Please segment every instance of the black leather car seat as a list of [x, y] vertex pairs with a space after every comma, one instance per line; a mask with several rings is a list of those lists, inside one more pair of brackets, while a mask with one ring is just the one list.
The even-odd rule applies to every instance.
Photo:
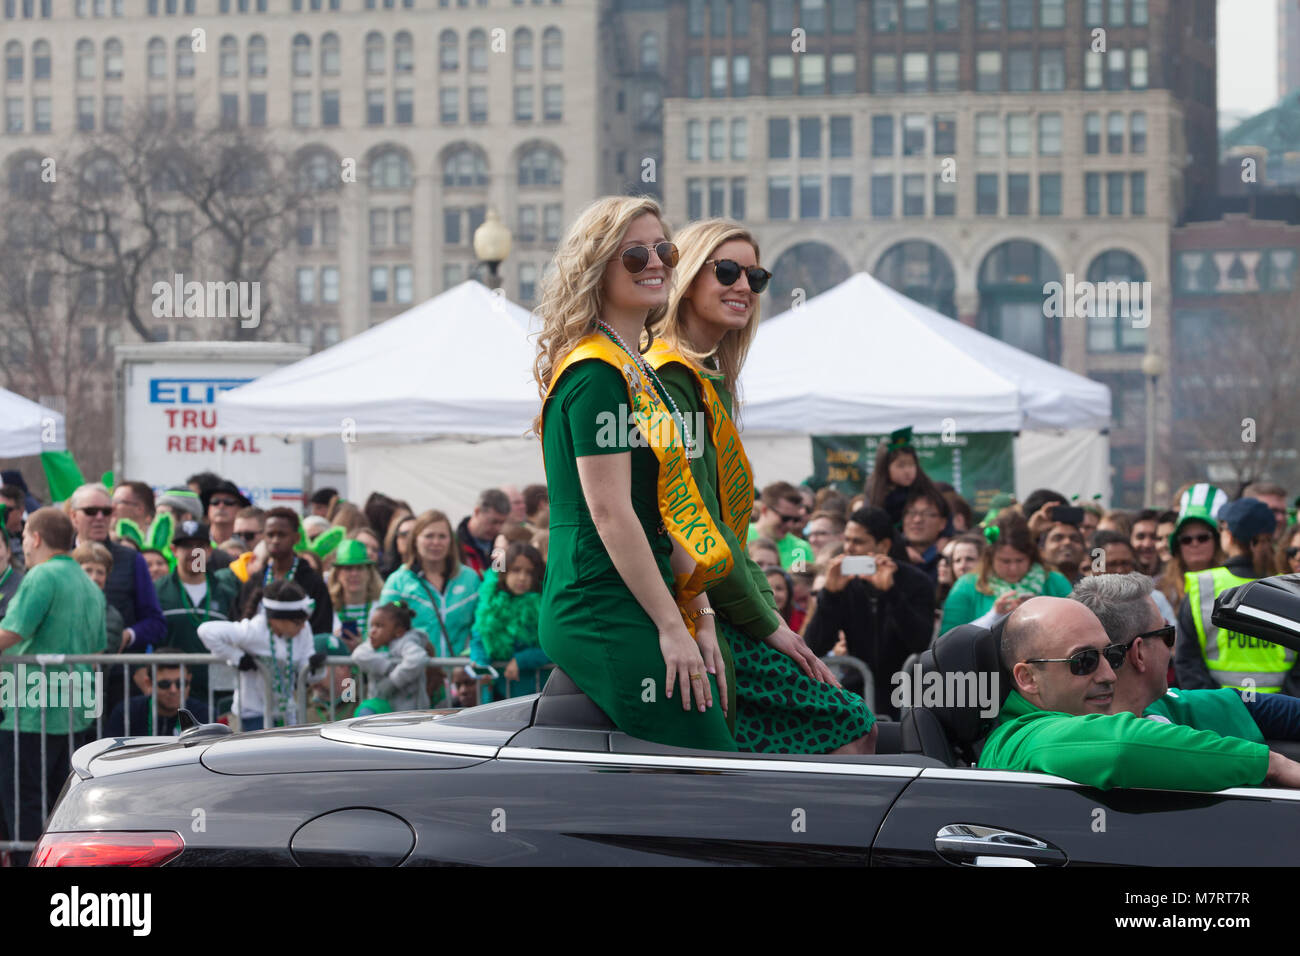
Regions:
[[595, 702], [578, 687], [571, 677], [557, 666], [552, 671], [537, 700], [533, 723], [533, 727], [552, 727], [591, 730], [615, 730], [614, 723]]
[[[997, 716], [985, 717], [978, 701], [957, 701], [945, 699], [939, 706], [926, 706], [919, 700], [902, 709], [900, 715], [901, 753], [918, 753], [937, 758], [951, 767], [974, 764], [983, 741], [994, 725]], [[944, 677], [944, 687], [952, 686], [945, 675], [974, 675], [976, 687], [987, 686], [999, 709], [1012, 687], [1010, 675], [1003, 666], [1000, 655], [1002, 621], [991, 629], [969, 624], [952, 629], [936, 639], [930, 648], [908, 659], [903, 673], [909, 682], [913, 682], [913, 666], [919, 666], [921, 677], [933, 672]]]

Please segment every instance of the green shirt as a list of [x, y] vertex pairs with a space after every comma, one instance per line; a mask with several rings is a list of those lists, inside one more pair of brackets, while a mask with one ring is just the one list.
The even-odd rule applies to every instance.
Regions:
[[1144, 712], [1145, 717], [1166, 721], [1199, 730], [1209, 730], [1226, 737], [1237, 737], [1263, 744], [1265, 740], [1249, 710], [1237, 692], [1229, 687], [1209, 690], [1168, 690], [1165, 696], [1152, 703]]
[[[794, 570], [796, 560], [802, 560], [802, 565], [798, 570], [812, 570], [815, 560], [811, 545], [806, 541], [792, 534], [788, 533], [776, 543], [782, 567], [788, 571]], [[763, 536], [756, 523], [751, 523], [749, 527], [748, 538], [749, 543]]]
[[1180, 725], [1139, 718], [1129, 712], [1078, 716], [1041, 710], [1013, 690], [1001, 708], [998, 725], [989, 736], [979, 759], [980, 768], [1038, 772], [1055, 775], [1095, 788], [1133, 787], [1204, 791], [1262, 784], [1268, 770], [1269, 750], [1264, 744]]
[[[105, 638], [105, 599], [103, 593], [69, 555], [59, 553], [27, 571], [0, 624], [0, 629], [16, 632], [22, 639], [5, 653], [15, 655], [58, 654], [90, 654], [102, 652]], [[44, 682], [40, 682], [38, 665], [26, 665], [23, 686], [18, 685], [18, 665], [6, 666], [0, 678], [7, 686], [0, 688], [0, 705], [5, 710], [0, 729], [12, 731], [15, 712], [20, 733], [40, 733], [42, 713], [48, 734], [67, 734], [71, 712], [72, 731], [81, 731], [91, 724], [94, 709], [102, 708], [102, 681], [92, 684], [92, 668], [84, 663], [62, 667], [46, 667]], [[75, 682], [55, 676], [75, 674]], [[44, 707], [36, 694], [38, 687], [43, 693]]]

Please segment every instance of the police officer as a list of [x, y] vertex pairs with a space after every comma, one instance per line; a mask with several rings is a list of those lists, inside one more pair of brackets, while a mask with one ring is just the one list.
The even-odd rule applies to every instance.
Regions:
[[1296, 667], [1296, 652], [1268, 641], [1214, 627], [1211, 618], [1215, 597], [1227, 589], [1261, 577], [1254, 555], [1274, 533], [1276, 520], [1268, 505], [1255, 498], [1242, 498], [1223, 505], [1218, 514], [1221, 546], [1228, 557], [1223, 566], [1185, 574], [1186, 597], [1179, 608], [1174, 663], [1180, 686], [1186, 689], [1229, 687], [1261, 693], [1281, 692], [1300, 696], [1300, 671]]

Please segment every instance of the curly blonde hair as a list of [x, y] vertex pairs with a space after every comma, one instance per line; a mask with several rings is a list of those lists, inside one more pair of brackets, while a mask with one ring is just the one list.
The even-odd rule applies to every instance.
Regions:
[[[541, 300], [536, 312], [542, 321], [534, 370], [540, 396], [544, 401], [553, 371], [579, 340], [591, 333], [603, 309], [602, 284], [608, 261], [614, 257], [630, 224], [642, 215], [653, 214], [662, 224], [665, 239], [671, 240], [671, 233], [658, 202], [647, 196], [607, 196], [594, 201], [584, 208], [571, 225], [555, 254], [553, 268], [542, 281]], [[667, 306], [653, 308], [646, 314], [645, 327], [647, 331], [662, 318]], [[541, 435], [541, 412], [533, 422], [534, 433]]]
[[686, 297], [706, 262], [722, 244], [734, 240], [743, 240], [753, 247], [756, 262], [760, 256], [759, 244], [751, 232], [737, 222], [715, 218], [690, 223], [678, 233], [675, 241], [680, 253], [666, 313], [653, 330], [654, 335], [662, 337], [672, 347], [700, 367], [710, 355], [716, 357], [718, 369], [723, 373], [726, 387], [735, 397], [739, 372], [754, 338], [760, 318], [759, 305], [756, 301], [753, 317], [745, 328], [726, 332], [712, 352], [697, 351], [685, 338], [683, 308]]

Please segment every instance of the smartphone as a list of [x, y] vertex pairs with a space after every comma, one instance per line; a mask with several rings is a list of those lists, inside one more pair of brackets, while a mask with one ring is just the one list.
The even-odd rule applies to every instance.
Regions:
[[1084, 509], [1080, 507], [1058, 505], [1051, 513], [1051, 521], [1056, 522], [1070, 524], [1076, 526], [1081, 526], [1084, 516]]
[[845, 556], [840, 568], [842, 574], [849, 576], [860, 575], [869, 576], [876, 574], [876, 557], [869, 555], [861, 555], [857, 556]]
[[341, 622], [341, 631], [345, 634], [353, 638], [359, 638], [360, 634], [357, 622], [352, 620], [346, 620]]

